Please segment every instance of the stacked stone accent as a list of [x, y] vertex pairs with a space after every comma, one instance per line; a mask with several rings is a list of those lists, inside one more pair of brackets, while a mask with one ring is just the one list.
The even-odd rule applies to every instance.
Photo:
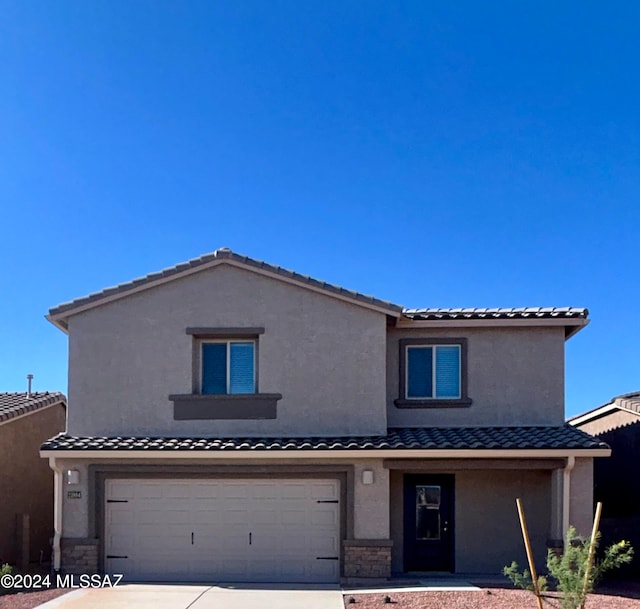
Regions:
[[344, 568], [343, 577], [350, 579], [366, 578], [377, 579], [385, 579], [390, 577], [391, 573], [391, 550], [393, 542], [389, 540], [343, 540], [344, 554]]
[[97, 539], [73, 538], [63, 538], [61, 541], [61, 568], [63, 573], [78, 575], [86, 573], [91, 574], [98, 572], [98, 545], [99, 541]]

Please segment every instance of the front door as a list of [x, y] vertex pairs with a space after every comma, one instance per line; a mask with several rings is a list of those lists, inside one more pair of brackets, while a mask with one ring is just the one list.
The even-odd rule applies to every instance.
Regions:
[[436, 475], [416, 474], [406, 474], [404, 480], [404, 571], [453, 571], [453, 512], [454, 475], [442, 474]]

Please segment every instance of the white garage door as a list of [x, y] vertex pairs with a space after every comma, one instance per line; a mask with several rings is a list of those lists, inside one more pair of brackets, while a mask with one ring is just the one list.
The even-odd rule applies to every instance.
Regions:
[[339, 481], [314, 479], [170, 480], [110, 479], [106, 481], [105, 532], [105, 565], [107, 573], [124, 573], [128, 580], [153, 581], [305, 582], [334, 582], [339, 580], [340, 526]]

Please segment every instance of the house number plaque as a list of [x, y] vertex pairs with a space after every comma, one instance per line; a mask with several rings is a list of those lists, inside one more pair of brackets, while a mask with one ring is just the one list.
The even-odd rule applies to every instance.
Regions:
[[82, 496], [82, 492], [80, 491], [68, 491], [67, 494], [67, 498], [70, 499], [80, 499]]

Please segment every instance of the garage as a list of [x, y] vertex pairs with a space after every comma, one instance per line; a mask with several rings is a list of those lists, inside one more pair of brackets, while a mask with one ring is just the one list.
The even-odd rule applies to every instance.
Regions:
[[105, 572], [122, 573], [130, 581], [307, 582], [337, 582], [340, 576], [340, 481], [331, 479], [106, 479], [105, 484]]

